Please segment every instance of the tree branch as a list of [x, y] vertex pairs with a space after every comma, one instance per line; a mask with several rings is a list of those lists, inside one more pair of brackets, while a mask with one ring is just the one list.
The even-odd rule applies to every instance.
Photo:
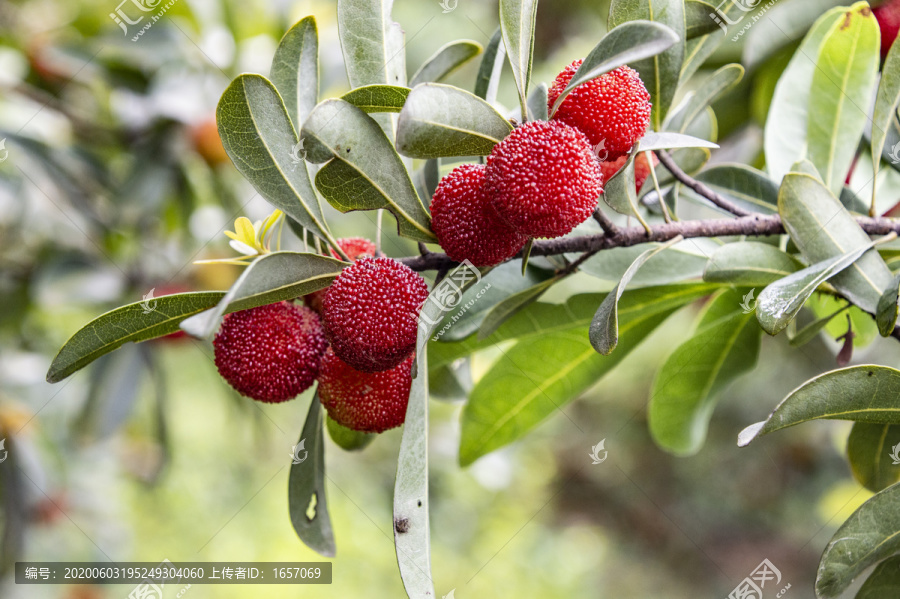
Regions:
[[729, 212], [738, 216], [750, 216], [752, 213], [738, 206], [702, 183], [693, 178], [688, 175], [675, 163], [670, 154], [664, 150], [659, 150], [657, 153], [658, 158], [665, 168], [680, 182], [700, 195], [719, 207]]

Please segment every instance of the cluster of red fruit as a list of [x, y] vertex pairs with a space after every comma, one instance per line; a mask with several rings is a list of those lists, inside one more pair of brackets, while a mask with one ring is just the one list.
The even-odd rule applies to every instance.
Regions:
[[276, 303], [227, 315], [214, 341], [215, 361], [221, 376], [241, 394], [266, 403], [280, 403], [294, 398], [319, 380], [318, 395], [329, 416], [345, 427], [364, 432], [379, 433], [403, 423], [411, 384], [411, 371], [418, 327], [416, 316], [428, 293], [426, 283], [420, 276], [398, 261], [383, 257], [375, 258], [376, 247], [365, 238], [339, 239], [339, 245], [354, 263], [345, 268], [328, 289], [304, 296], [306, 307], [287, 302]]
[[[626, 65], [576, 87], [564, 100], [550, 121], [532, 121], [518, 127], [493, 149], [485, 165], [465, 164], [454, 169], [440, 183], [431, 202], [432, 226], [442, 248], [455, 261], [467, 260], [476, 266], [492, 266], [516, 255], [530, 238], [552, 238], [566, 235], [593, 214], [606, 181], [621, 168], [635, 142], [643, 136], [649, 123], [651, 110], [650, 97], [637, 73]], [[581, 60], [572, 63], [559, 74], [549, 91], [548, 106], [550, 110], [581, 64]], [[645, 160], [637, 164], [636, 178], [639, 187], [650, 171]], [[595, 152], [595, 147], [604, 151], [603, 161]]]

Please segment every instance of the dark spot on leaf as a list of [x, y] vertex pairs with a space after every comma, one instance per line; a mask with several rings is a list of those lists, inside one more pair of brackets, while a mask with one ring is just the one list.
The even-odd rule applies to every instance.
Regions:
[[869, 377], [873, 376], [874, 372], [872, 371], [868, 371], [868, 375]]
[[352, 148], [348, 148], [346, 149], [347, 153], [350, 153], [351, 149]]
[[417, 503], [418, 507], [421, 507], [422, 505], [422, 503], [420, 499]]
[[852, 18], [852, 14], [851, 12], [847, 12], [846, 14], [845, 12], [845, 18], [843, 22], [840, 27], [841, 31], [849, 27], [851, 23]]
[[860, 10], [860, 14], [865, 17], [867, 17], [871, 15], [872, 14], [872, 10], [867, 6], [865, 7], [864, 7]]
[[409, 521], [406, 517], [401, 519], [397, 519], [394, 523], [396, 533], [402, 534], [408, 532], [409, 528]]

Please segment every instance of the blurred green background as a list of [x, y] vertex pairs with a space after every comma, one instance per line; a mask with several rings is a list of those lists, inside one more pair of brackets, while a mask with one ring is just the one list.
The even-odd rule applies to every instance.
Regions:
[[[229, 164], [215, 135], [214, 105], [232, 77], [244, 71], [266, 73], [280, 35], [302, 16], [316, 15], [320, 31], [321, 97], [333, 97], [346, 89], [334, 3], [286, 0], [180, 0], [135, 43], [110, 19], [116, 0], [5, 0], [0, 6], [0, 136], [9, 155], [0, 150], [0, 432], [10, 456], [0, 467], [0, 572], [0, 597], [90, 599], [127, 596], [131, 586], [14, 586], [9, 566], [15, 561], [311, 561], [321, 559], [297, 539], [288, 518], [286, 490], [291, 448], [298, 440], [310, 395], [276, 407], [241, 398], [217, 377], [210, 345], [180, 337], [124, 347], [54, 387], [43, 380], [56, 349], [84, 323], [114, 306], [176, 291], [227, 288], [240, 271], [233, 266], [195, 266], [193, 260], [231, 256], [223, 232], [240, 214], [259, 219], [271, 210]], [[457, 466], [460, 402], [431, 401], [432, 556], [437, 594], [468, 598], [724, 597], [765, 558], [777, 565], [790, 598], [810, 597], [819, 554], [837, 525], [870, 495], [852, 479], [843, 456], [848, 425], [817, 422], [738, 450], [736, 432], [763, 417], [794, 386], [833, 366], [837, 344], [821, 338], [797, 351], [766, 338], [759, 367], [730, 390], [712, 422], [709, 442], [697, 457], [677, 460], [654, 447], [647, 433], [644, 408], [652, 378], [668, 351], [687, 336], [696, 306], [668, 322], [617, 370], [523, 441], [484, 458], [466, 471]], [[392, 545], [391, 498], [400, 432], [386, 432], [361, 454], [346, 453], [327, 441], [328, 501], [338, 543], [332, 586], [192, 586], [183, 596], [193, 599], [255, 597], [404, 597]], [[393, 16], [406, 30], [409, 73], [446, 42], [464, 37], [485, 45], [497, 25], [497, 2], [462, 0], [449, 13], [436, 1], [397, 0]], [[562, 67], [587, 53], [605, 31], [608, 1], [552, 0], [539, 5], [534, 81], [550, 82]], [[768, 98], [792, 45], [747, 75], [740, 88], [716, 106], [723, 156], [757, 163]], [[373, 236], [372, 215], [329, 212], [336, 234]], [[614, 283], [577, 275], [543, 300], [560, 302], [573, 293], [610, 289]], [[892, 363], [899, 357], [896, 344], [878, 341], [855, 354], [854, 361]], [[726, 40], [706, 67], [740, 60], [743, 43]], [[449, 82], [471, 90], [478, 60], [453, 74]], [[383, 249], [396, 257], [416, 251], [410, 243], [388, 235]], [[588, 453], [603, 438], [609, 455], [603, 464], [592, 465]], [[509, 76], [498, 99], [510, 109], [517, 104]], [[477, 354], [472, 369], [476, 379], [494, 356]]]

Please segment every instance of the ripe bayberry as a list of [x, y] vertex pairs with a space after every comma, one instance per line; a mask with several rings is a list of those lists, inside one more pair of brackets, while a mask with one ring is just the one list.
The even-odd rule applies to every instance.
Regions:
[[[338, 244], [351, 261], [355, 261], [361, 257], [374, 257], [377, 249], [374, 243], [367, 239], [359, 237], [341, 238], [337, 240]], [[322, 312], [324, 298], [327, 288], [305, 295], [303, 298], [305, 304], [319, 314], [323, 313]], [[329, 250], [333, 258], [340, 259], [337, 253], [333, 249]]]
[[326, 333], [336, 354], [355, 369], [365, 372], [377, 372], [391, 369], [408, 357], [415, 347], [418, 327], [417, 318], [421, 306], [429, 294], [424, 280], [407, 266], [390, 258], [363, 258], [345, 268], [328, 289], [323, 306], [323, 317]]
[[318, 373], [321, 359], [327, 347], [327, 341], [319, 317], [312, 310], [286, 302], [279, 302], [226, 315], [222, 325], [214, 340], [215, 362], [221, 376], [242, 395], [268, 403], [278, 403], [292, 399], [312, 385]]
[[[644, 134], [650, 121], [651, 109], [650, 96], [637, 73], [629, 67], [623, 66], [576, 87], [563, 101], [553, 118], [577, 128], [585, 134], [593, 147], [602, 143], [610, 161], [627, 153]], [[568, 84], [583, 61], [577, 60], [568, 66], [559, 74], [549, 90], [548, 105], [551, 110], [559, 96]]]
[[[646, 154], [641, 152], [635, 160], [635, 176], [636, 192], [640, 191], [645, 181], [650, 175], [650, 166], [646, 158]], [[608, 182], [610, 178], [622, 168], [627, 160], [628, 156], [623, 156], [615, 160], [601, 162], [601, 168], [604, 186]], [[653, 159], [653, 165], [656, 166], [659, 162], [655, 154], [651, 152]]]
[[399, 426], [404, 422], [412, 380], [411, 369], [414, 356], [410, 356], [392, 369], [374, 373], [360, 372], [342, 360], [329, 348], [322, 361], [318, 391], [320, 400], [331, 418], [345, 427], [359, 431], [377, 433]]
[[533, 121], [520, 126], [494, 148], [488, 158], [485, 173], [485, 190], [500, 216], [521, 234], [530, 237], [557, 237], [567, 234], [591, 215], [603, 190], [600, 166], [585, 135], [573, 127], [558, 121]]
[[881, 31], [881, 54], [883, 58], [886, 57], [900, 30], [900, 0], [888, 0], [873, 9], [873, 13], [877, 20]]
[[515, 255], [527, 241], [527, 236], [519, 233], [500, 218], [484, 190], [485, 166], [473, 164], [465, 164], [456, 168], [441, 180], [431, 202], [432, 226], [441, 246], [452, 259], [458, 262], [469, 260], [474, 266], [490, 266], [495, 265]]

